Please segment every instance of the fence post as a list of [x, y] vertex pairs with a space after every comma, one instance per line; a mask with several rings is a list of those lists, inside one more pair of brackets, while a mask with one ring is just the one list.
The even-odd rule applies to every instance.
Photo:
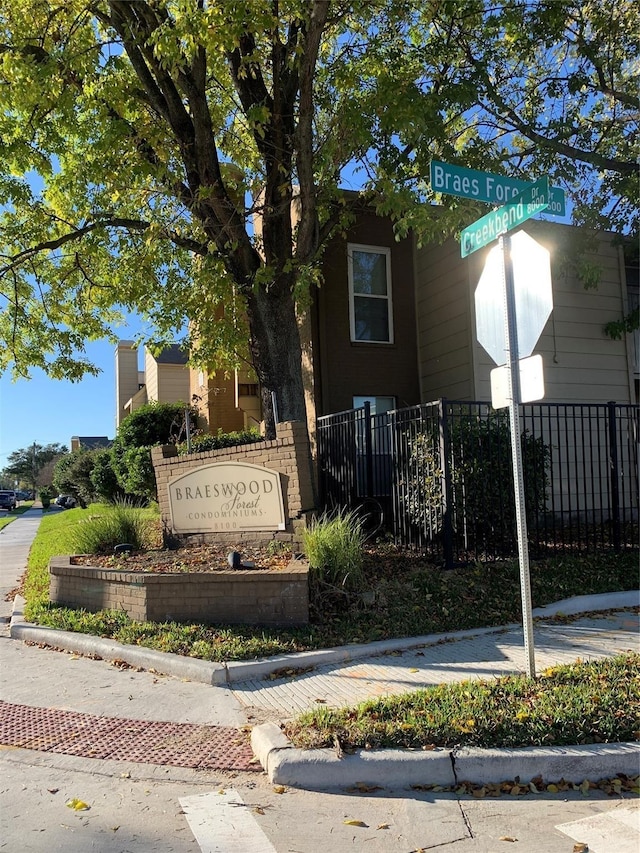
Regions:
[[619, 552], [621, 547], [620, 514], [618, 459], [616, 405], [615, 401], [607, 402], [608, 420], [609, 448], [610, 485], [611, 497], [611, 520], [614, 551]]
[[452, 489], [450, 463], [450, 437], [448, 403], [445, 397], [439, 401], [439, 445], [442, 492], [443, 534], [443, 553], [445, 568], [452, 569], [454, 564], [452, 502]]
[[371, 405], [369, 401], [364, 401], [365, 453], [365, 495], [368, 499], [372, 497], [373, 467], [372, 435], [371, 422]]

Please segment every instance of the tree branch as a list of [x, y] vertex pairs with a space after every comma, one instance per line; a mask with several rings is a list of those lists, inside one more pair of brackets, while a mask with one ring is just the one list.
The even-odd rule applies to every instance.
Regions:
[[314, 0], [306, 33], [305, 48], [300, 65], [300, 94], [298, 126], [296, 131], [298, 155], [296, 163], [300, 189], [300, 215], [296, 251], [296, 257], [302, 260], [310, 259], [316, 252], [319, 237], [318, 230], [316, 190], [313, 169], [313, 135], [314, 103], [313, 90], [314, 76], [322, 34], [327, 21], [329, 6], [324, 0]]
[[[4, 276], [8, 272], [16, 268], [22, 263], [31, 259], [43, 252], [54, 251], [69, 243], [80, 240], [87, 235], [97, 230], [113, 228], [143, 232], [150, 228], [150, 223], [142, 220], [105, 216], [59, 236], [53, 239], [42, 241], [9, 257], [7, 262], [0, 269], [0, 276]], [[175, 245], [196, 254], [203, 256], [210, 253], [207, 245], [182, 236], [169, 230], [163, 229], [159, 233]]]

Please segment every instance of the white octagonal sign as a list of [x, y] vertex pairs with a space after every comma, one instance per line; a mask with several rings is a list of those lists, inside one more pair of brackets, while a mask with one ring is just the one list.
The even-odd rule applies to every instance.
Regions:
[[[524, 358], [530, 355], [552, 311], [553, 303], [549, 251], [538, 243], [524, 231], [519, 231], [510, 237], [513, 275], [518, 353], [514, 354], [517, 358]], [[502, 260], [501, 246], [495, 246], [489, 253], [475, 293], [475, 309], [478, 341], [497, 364], [504, 364], [507, 360], [506, 326]]]

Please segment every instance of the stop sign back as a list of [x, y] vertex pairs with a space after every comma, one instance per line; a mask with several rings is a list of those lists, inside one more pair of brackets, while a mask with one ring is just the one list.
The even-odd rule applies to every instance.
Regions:
[[[549, 251], [538, 243], [524, 231], [519, 231], [511, 236], [511, 259], [512, 263], [518, 348], [517, 358], [524, 358], [530, 355], [552, 311], [553, 303]], [[506, 337], [506, 310], [504, 295], [502, 252], [500, 246], [495, 246], [488, 254], [484, 269], [475, 292], [475, 309], [478, 341], [498, 365], [506, 363], [507, 342]]]

